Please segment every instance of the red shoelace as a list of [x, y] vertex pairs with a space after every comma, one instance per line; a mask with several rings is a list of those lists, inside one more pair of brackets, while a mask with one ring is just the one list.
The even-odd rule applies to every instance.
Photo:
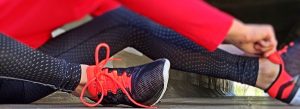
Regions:
[[[148, 106], [141, 104], [137, 102], [131, 97], [129, 93], [126, 89], [125, 87], [130, 88], [132, 87], [128, 87], [131, 83], [132, 82], [126, 82], [126, 78], [128, 81], [128, 77], [124, 74], [120, 76], [117, 75], [117, 71], [113, 71], [110, 73], [107, 71], [109, 70], [104, 68], [108, 61], [117, 60], [121, 60], [116, 58], [109, 58], [110, 50], [109, 46], [105, 43], [101, 43], [96, 47], [95, 54], [95, 58], [96, 66], [95, 70], [96, 74], [93, 78], [89, 80], [83, 88], [80, 97], [80, 99], [83, 104], [87, 106], [92, 107], [99, 105], [103, 99], [103, 97], [107, 95], [107, 91], [111, 91], [115, 94], [117, 93], [117, 89], [121, 89], [121, 90], [128, 98], [131, 102], [140, 107], [149, 108], [155, 108], [152, 106]], [[102, 95], [101, 96], [100, 98], [97, 102], [93, 103], [90, 103], [85, 100], [84, 97], [85, 92], [90, 85], [95, 82], [96, 82], [97, 85], [100, 86], [100, 91], [98, 90], [97, 92]], [[104, 47], [106, 50], [106, 57], [100, 63], [99, 60], [99, 52], [101, 47]], [[106, 86], [110, 86], [111, 87], [106, 87]]]
[[281, 59], [281, 55], [287, 52], [288, 48], [294, 46], [294, 42], [290, 42], [289, 44], [285, 45], [282, 49], [277, 51], [276, 53], [268, 57], [269, 60], [271, 60], [276, 63], [279, 64], [283, 63], [283, 60]]
[[294, 46], [294, 42], [290, 42], [290, 43], [286, 45], [280, 50], [279, 50], [273, 54], [268, 57], [270, 61], [274, 62], [273, 63], [281, 65], [281, 66], [283, 70], [280, 72], [284, 72], [279, 75], [273, 84], [268, 90], [269, 95], [274, 98], [280, 99], [284, 99], [288, 98], [288, 97], [292, 91], [295, 86], [294, 85], [296, 84], [292, 84], [285, 88], [284, 91], [279, 98], [277, 98], [278, 94], [279, 91], [281, 86], [285, 85], [287, 83], [293, 83], [293, 81], [295, 81], [292, 76], [288, 74], [285, 70], [285, 65], [283, 60], [281, 56], [283, 54], [287, 52], [288, 48]]
[[288, 47], [290, 47], [294, 46], [294, 42], [290, 42], [289, 44], [284, 46], [281, 50], [278, 51], [280, 55], [287, 52]]

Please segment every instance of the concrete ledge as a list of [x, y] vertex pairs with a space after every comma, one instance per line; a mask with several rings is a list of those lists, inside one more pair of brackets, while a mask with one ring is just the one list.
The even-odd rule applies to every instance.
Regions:
[[[271, 109], [294, 109], [299, 107], [287, 105], [276, 100], [272, 99], [268, 97], [211, 97], [209, 98], [172, 98], [162, 99], [162, 100], [158, 105], [159, 108], [189, 108], [210, 109], [241, 109], [239, 108], [246, 109], [262, 109], [260, 108], [266, 109], [270, 108]], [[62, 96], [58, 94], [50, 97], [51, 101], [51, 102], [40, 101], [32, 104], [17, 104], [11, 105], [13, 104], [0, 105], [0, 109], [11, 108], [77, 108], [89, 108], [76, 101], [65, 100], [69, 102], [66, 102], [60, 98]], [[121, 108], [127, 107], [129, 106], [127, 106], [122, 105], [114, 107], [113, 108]], [[95, 107], [97, 108], [101, 107], [102, 108], [112, 108], [110, 107], [104, 107], [98, 106], [100, 107]]]

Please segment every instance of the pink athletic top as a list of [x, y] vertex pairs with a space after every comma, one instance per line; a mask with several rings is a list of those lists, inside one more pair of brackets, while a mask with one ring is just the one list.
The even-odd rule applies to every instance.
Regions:
[[33, 48], [38, 48], [51, 38], [50, 33], [57, 28], [65, 24], [81, 18], [88, 14], [98, 16], [104, 13], [117, 8], [121, 5], [123, 5], [136, 12], [172, 29], [211, 51], [215, 50], [218, 45], [223, 41], [232, 23], [233, 19], [232, 17], [220, 11], [201, 0], [0, 0], [0, 32], [6, 34], [15, 39]]

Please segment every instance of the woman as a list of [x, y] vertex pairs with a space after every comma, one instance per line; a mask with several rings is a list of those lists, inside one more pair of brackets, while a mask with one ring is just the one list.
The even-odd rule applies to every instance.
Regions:
[[[285, 60], [277, 61], [282, 59], [275, 50], [277, 43], [271, 26], [259, 25], [247, 25], [211, 7], [202, 1], [192, 0], [190, 2], [176, 1], [164, 1], [154, 2], [150, 1], [138, 2], [133, 2], [125, 0], [120, 2], [132, 9], [160, 23], [173, 29], [173, 31], [150, 21], [120, 6], [118, 2], [111, 0], [101, 1], [88, 0], [84, 1], [6, 1], [2, 2], [1, 7], [3, 14], [0, 19], [1, 23], [0, 31], [8, 35], [1, 35], [1, 44], [5, 45], [0, 50], [5, 52], [5, 57], [0, 58], [4, 66], [9, 65], [17, 66], [24, 71], [29, 68], [34, 68], [38, 66], [27, 61], [14, 61], [14, 59], [22, 60], [16, 54], [28, 56], [26, 58], [36, 59], [35, 55], [42, 56], [40, 60], [33, 62], [44, 62], [43, 56], [55, 63], [64, 63], [57, 65], [70, 70], [57, 70], [55, 73], [42, 69], [41, 72], [49, 72], [44, 74], [27, 72], [21, 72], [25, 75], [8, 75], [15, 74], [22, 71], [12, 67], [2, 67], [0, 70], [2, 76], [9, 79], [2, 79], [1, 92], [9, 93], [0, 95], [2, 97], [10, 98], [12, 103], [29, 103], [39, 99], [59, 89], [70, 91], [74, 91], [75, 95], [79, 94], [86, 82], [81, 83], [77, 81], [84, 81], [86, 77], [92, 85], [88, 84], [88, 91], [84, 94], [98, 103], [111, 104], [126, 104], [137, 106], [153, 105], [160, 99], [165, 89], [167, 79], [163, 72], [168, 61], [163, 60], [154, 65], [160, 66], [161, 72], [146, 76], [135, 79], [131, 79], [131, 84], [126, 84], [130, 97], [124, 97], [126, 87], [119, 88], [123, 85], [117, 85], [113, 82], [104, 82], [112, 79], [99, 80], [95, 68], [99, 71], [114, 71], [112, 70], [104, 70], [102, 64], [96, 64], [101, 67], [86, 66], [86, 64], [93, 64], [93, 59], [94, 48], [100, 42], [105, 42], [112, 46], [111, 52], [105, 52], [112, 55], [126, 47], [131, 46], [153, 59], [166, 58], [170, 60], [172, 68], [235, 81], [258, 87], [266, 91], [273, 97], [291, 104], [297, 104], [297, 98], [295, 96], [299, 86], [292, 82], [293, 78], [286, 71], [284, 65]], [[91, 14], [96, 17], [90, 22], [58, 37], [50, 40], [49, 33], [58, 27], [68, 22], [73, 21], [82, 17], [87, 14]], [[261, 54], [265, 57], [270, 58], [246, 57], [233, 55], [219, 49], [215, 50], [224, 39], [227, 43], [232, 43], [246, 52], [252, 54]], [[57, 79], [60, 75], [65, 75], [69, 79], [62, 78], [56, 80], [60, 81], [65, 80], [69, 82], [56, 83], [53, 79], [40, 80], [25, 76], [30, 74], [35, 76], [44, 78], [50, 76]], [[31, 49], [6, 37], [10, 37], [38, 50], [36, 51]], [[16, 99], [11, 93], [22, 93], [23, 99]], [[154, 96], [155, 91], [146, 89], [156, 89], [154, 86], [160, 87], [159, 94]], [[134, 6], [140, 6], [145, 7], [154, 5], [158, 7], [147, 7], [147, 9], [134, 8]], [[128, 68], [134, 70], [125, 70], [139, 75], [134, 68]], [[144, 88], [149, 85], [141, 83], [151, 83], [151, 88]], [[142, 82], [151, 78], [152, 82]], [[26, 81], [16, 81], [11, 78], [24, 80]], [[24, 54], [24, 52], [33, 54], [34, 56]], [[111, 72], [101, 72], [100, 74], [108, 74]], [[29, 93], [33, 91], [39, 91], [35, 94]], [[150, 67], [155, 72], [156, 67]], [[87, 74], [85, 73], [86, 69], [90, 69]], [[47, 86], [44, 84], [54, 86], [55, 88]], [[22, 48], [23, 51], [19, 51], [18, 47]], [[165, 16], [159, 16], [162, 12]], [[139, 88], [133, 87], [139, 84]], [[154, 12], [154, 8], [159, 10]], [[121, 73], [125, 69], [120, 69]], [[11, 49], [16, 51], [9, 52]], [[43, 85], [34, 83], [42, 83]], [[68, 86], [69, 88], [61, 87]], [[112, 93], [106, 93], [112, 91]]]

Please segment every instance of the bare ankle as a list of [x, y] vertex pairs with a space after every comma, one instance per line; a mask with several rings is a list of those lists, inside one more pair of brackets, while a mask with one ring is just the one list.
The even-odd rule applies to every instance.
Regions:
[[[79, 84], [72, 93], [72, 94], [76, 96], [80, 96], [80, 94], [84, 86], [87, 82], [87, 77], [86, 70], [88, 66], [89, 65], [81, 65], [81, 79]], [[88, 95], [87, 93], [86, 95]]]
[[277, 64], [272, 63], [272, 62], [265, 58], [260, 58], [259, 61], [259, 66], [258, 77], [256, 82], [256, 86], [262, 89], [266, 89], [274, 82], [276, 78], [279, 73], [279, 68], [281, 67]]

